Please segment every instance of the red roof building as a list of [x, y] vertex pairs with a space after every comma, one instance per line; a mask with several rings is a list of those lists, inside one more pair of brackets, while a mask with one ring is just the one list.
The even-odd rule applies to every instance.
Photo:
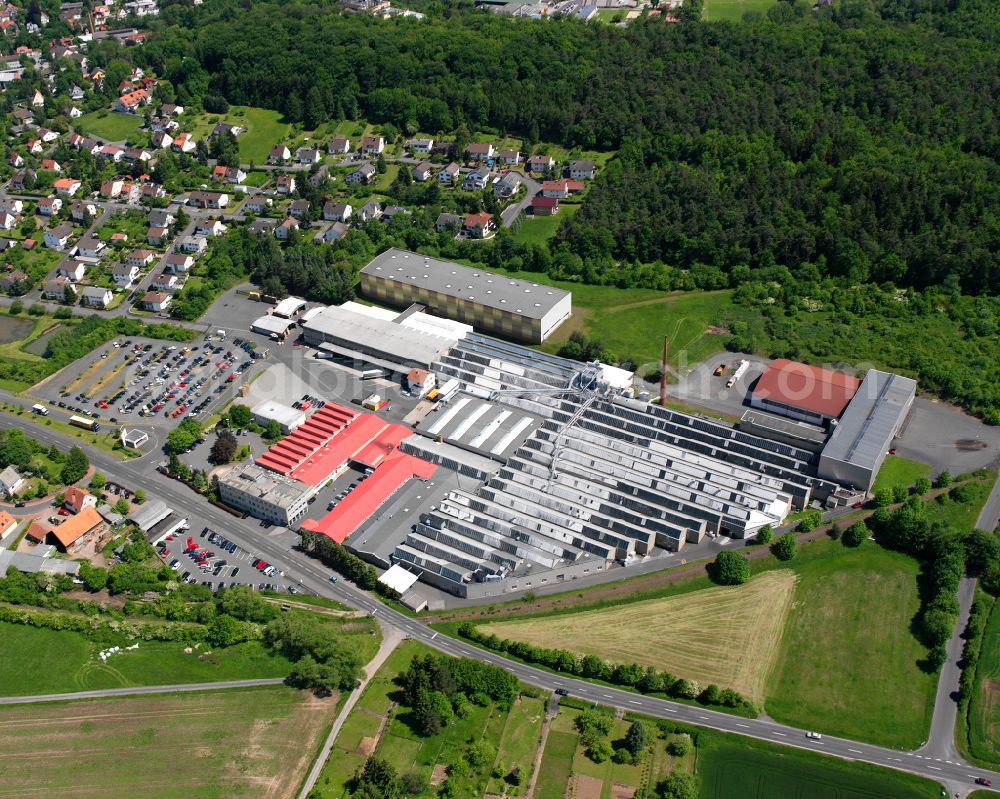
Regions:
[[839, 417], [857, 392], [861, 382], [858, 378], [840, 372], [824, 369], [785, 359], [777, 359], [770, 364], [759, 380], [751, 396], [751, 406], [813, 424], [822, 424]]

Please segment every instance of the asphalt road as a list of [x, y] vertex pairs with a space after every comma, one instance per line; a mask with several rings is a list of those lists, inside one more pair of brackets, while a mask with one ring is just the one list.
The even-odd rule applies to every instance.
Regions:
[[[342, 579], [335, 584], [329, 583], [330, 570], [290, 546], [287, 537], [283, 541], [259, 528], [252, 520], [240, 520], [202, 501], [187, 488], [155, 471], [155, 462], [148, 458], [124, 463], [103, 452], [86, 447], [92, 463], [110, 479], [127, 484], [143, 484], [149, 493], [178, 508], [187, 509], [190, 516], [221, 532], [279, 567], [306, 589], [319, 595], [331, 597], [374, 615], [381, 622], [446, 654], [473, 658], [503, 667], [524, 681], [547, 690], [567, 689], [575, 696], [617, 708], [701, 726], [817, 752], [848, 760], [857, 760], [916, 774], [945, 783], [952, 792], [972, 787], [972, 780], [983, 775], [1000, 785], [1000, 774], [979, 769], [957, 760], [895, 750], [827, 735], [818, 741], [806, 738], [806, 731], [777, 723], [765, 718], [747, 719], [690, 705], [659, 699], [567, 677], [522, 664], [441, 634], [418, 621], [383, 605], [377, 598]], [[58, 433], [23, 418], [4, 415], [4, 420], [47, 444], [66, 444], [65, 439]], [[189, 511], [196, 502], [197, 513]]]
[[283, 684], [284, 678], [268, 678], [262, 679], [239, 680], [172, 685], [142, 686], [53, 694], [4, 697], [0, 697], [0, 705], [30, 704], [59, 701], [73, 701], [100, 698], [184, 692], [190, 692]]

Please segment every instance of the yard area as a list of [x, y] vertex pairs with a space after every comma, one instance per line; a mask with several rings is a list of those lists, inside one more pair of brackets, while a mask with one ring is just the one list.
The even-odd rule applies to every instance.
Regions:
[[132, 686], [287, 676], [292, 666], [287, 659], [271, 654], [257, 641], [212, 652], [205, 644], [189, 654], [184, 652], [184, 644], [168, 642], [140, 642], [139, 649], [120, 653], [102, 662], [96, 654], [110, 644], [100, 644], [74, 632], [56, 631], [17, 624], [0, 623], [0, 690], [5, 695], [53, 693]]
[[764, 700], [767, 681], [779, 651], [784, 625], [795, 591], [796, 575], [788, 568], [763, 573], [740, 587], [719, 586], [671, 597], [637, 602], [622, 606], [570, 614], [480, 625], [481, 631], [509, 639], [525, 641], [538, 646], [552, 646], [553, 642], [580, 655], [593, 654], [613, 663], [636, 663], [661, 669], [704, 685], [711, 683], [735, 689], [757, 701]]
[[337, 703], [337, 695], [321, 699], [280, 686], [262, 688], [77, 702], [13, 706], [0, 708], [0, 745], [5, 753], [5, 765], [0, 768], [6, 794], [24, 799], [40, 799], [55, 796], [100, 796], [112, 799], [141, 796], [150, 799], [196, 796], [200, 799], [229, 799], [240, 795], [265, 799], [293, 799]]
[[778, 721], [841, 736], [906, 749], [918, 747], [926, 738], [936, 685], [936, 675], [927, 674], [916, 665], [927, 653], [909, 629], [919, 606], [917, 583], [919, 564], [909, 556], [869, 544], [853, 552], [833, 543], [827, 556], [792, 563], [799, 576], [792, 609], [785, 627], [780, 657], [769, 685], [766, 711]]
[[82, 132], [108, 140], [117, 142], [126, 140], [138, 132], [143, 122], [143, 117], [106, 111], [95, 111], [80, 117], [75, 123], [75, 127]]
[[930, 471], [929, 465], [894, 455], [888, 455], [879, 471], [872, 489], [874, 491], [884, 488], [892, 488], [896, 486], [912, 486], [917, 478], [927, 476]]
[[559, 213], [553, 216], [537, 216], [525, 219], [514, 235], [516, 241], [523, 244], [546, 244], [556, 233], [563, 219], [572, 216], [578, 209], [579, 205], [561, 205]]

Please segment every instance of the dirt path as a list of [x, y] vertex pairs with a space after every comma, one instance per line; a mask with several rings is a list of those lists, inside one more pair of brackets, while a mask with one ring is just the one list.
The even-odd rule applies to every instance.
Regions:
[[525, 799], [534, 799], [534, 793], [547, 740], [547, 738], [554, 716], [549, 714], [547, 707], [538, 745], [535, 754], [532, 766], [531, 776], [525, 790]]
[[[678, 291], [669, 293], [667, 296], [653, 298], [612, 306], [606, 310], [610, 312], [625, 310], [652, 305], [669, 303], [679, 298], [691, 296], [689, 292]], [[721, 294], [729, 291], [729, 289], [721, 289], [706, 292], [702, 292], [702, 296], [708, 296]]]

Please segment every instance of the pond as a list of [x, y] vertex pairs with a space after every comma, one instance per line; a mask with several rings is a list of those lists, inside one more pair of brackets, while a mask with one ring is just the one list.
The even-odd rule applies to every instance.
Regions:
[[8, 343], [22, 339], [28, 336], [33, 329], [34, 325], [34, 319], [12, 317], [5, 315], [0, 315], [0, 344]]

